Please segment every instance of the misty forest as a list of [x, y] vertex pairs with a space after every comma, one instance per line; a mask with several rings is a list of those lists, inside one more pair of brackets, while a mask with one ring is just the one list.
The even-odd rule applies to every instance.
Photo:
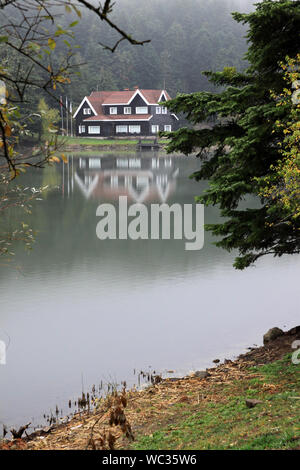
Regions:
[[[119, 37], [118, 33], [100, 21], [94, 13], [84, 9], [80, 21], [75, 13], [58, 12], [57, 22], [63, 30], [71, 30], [74, 34], [74, 38], [65, 38], [75, 51], [72, 63], [80, 65], [80, 76], [74, 76], [68, 86], [58, 91], [57, 96], [62, 93], [70, 98], [77, 106], [80, 102], [82, 97], [94, 90], [120, 90], [136, 86], [147, 89], [166, 88], [173, 98], [178, 93], [188, 93], [213, 89], [212, 86], [202, 74], [203, 70], [219, 70], [226, 66], [235, 66], [240, 69], [245, 68], [246, 63], [242, 60], [247, 48], [245, 37], [246, 28], [233, 20], [231, 12], [242, 8], [248, 10], [252, 7], [252, 1], [220, 0], [188, 0], [184, 2], [177, 0], [164, 1], [156, 0], [119, 0], [112, 13], [112, 18], [118, 26], [138, 40], [151, 40], [151, 42], [141, 46], [132, 47], [129, 43], [121, 43], [114, 53], [104, 49], [103, 45], [114, 45]], [[58, 62], [68, 53], [68, 45], [63, 41], [57, 41], [54, 60]], [[0, 52], [2, 61], [12, 68], [16, 65], [12, 51], [7, 52], [2, 48]], [[30, 108], [37, 110], [39, 97], [30, 89]], [[68, 27], [76, 22], [73, 28]]]

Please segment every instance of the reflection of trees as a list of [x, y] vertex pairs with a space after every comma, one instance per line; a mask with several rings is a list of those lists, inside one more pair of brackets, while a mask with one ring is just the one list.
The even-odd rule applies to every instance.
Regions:
[[42, 187], [44, 188], [42, 196], [43, 198], [48, 197], [48, 196], [52, 191], [61, 186], [62, 180], [61, 173], [58, 166], [54, 165], [55, 166], [48, 166], [44, 168], [41, 174], [42, 176]]

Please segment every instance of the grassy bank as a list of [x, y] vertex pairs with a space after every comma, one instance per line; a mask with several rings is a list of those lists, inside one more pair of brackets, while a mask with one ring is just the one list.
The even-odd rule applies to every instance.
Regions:
[[[300, 444], [299, 418], [300, 414], [299, 390], [299, 367], [291, 363], [290, 353], [285, 358], [266, 365], [245, 368], [240, 377], [235, 379], [228, 371], [229, 376], [197, 386], [195, 382], [180, 385], [180, 394], [175, 399], [172, 392], [148, 405], [157, 412], [156, 423], [151, 432], [141, 433], [132, 447], [136, 449], [244, 449], [292, 449]], [[246, 399], [254, 399], [262, 401], [253, 408], [247, 408]], [[160, 407], [166, 407], [165, 413], [157, 413]], [[173, 397], [173, 401], [168, 407], [167, 404]]]
[[121, 145], [134, 146], [136, 145], [138, 141], [136, 140], [124, 140], [106, 139], [102, 139], [83, 137], [61, 137], [63, 138], [59, 138], [59, 140], [64, 142], [67, 146], [73, 145], [84, 146], [98, 146], [100, 147], [105, 146], [109, 146], [113, 145], [117, 146]]
[[[132, 148], [136, 146], [138, 142], [138, 139], [134, 140], [128, 139], [102, 139], [83, 137], [59, 137], [59, 141], [62, 141], [68, 147], [76, 146], [76, 147], [80, 146], [97, 147], [111, 147], [109, 148], [127, 147]], [[158, 140], [161, 145], [168, 143], [166, 139], [162, 140]], [[141, 141], [144, 142], [144, 140]]]
[[[291, 357], [292, 352], [291, 345], [299, 336], [299, 327], [297, 332], [291, 331], [273, 341], [266, 346], [251, 350], [234, 361], [225, 360], [223, 364], [210, 368], [204, 378], [193, 376], [182, 378], [164, 379], [142, 391], [132, 390], [126, 392], [126, 398], [110, 396], [99, 401], [94, 410], [76, 414], [68, 423], [55, 426], [21, 440], [3, 443], [3, 448], [54, 449], [103, 449], [112, 447], [118, 449], [153, 450], [255, 449], [300, 449], [300, 382], [299, 365], [292, 362]], [[117, 412], [125, 419], [126, 426], [113, 425]], [[256, 404], [245, 402], [254, 399]], [[112, 436], [110, 446], [108, 436]], [[132, 430], [134, 440], [130, 439]]]

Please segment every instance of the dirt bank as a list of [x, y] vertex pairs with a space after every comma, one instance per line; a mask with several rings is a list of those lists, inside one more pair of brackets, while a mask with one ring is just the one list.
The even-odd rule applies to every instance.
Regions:
[[300, 399], [299, 364], [293, 363], [291, 356], [294, 351], [292, 346], [295, 341], [300, 339], [300, 326], [289, 331], [262, 347], [255, 348], [240, 356], [234, 361], [227, 360], [223, 363], [199, 373], [195, 377], [176, 378], [161, 380], [142, 391], [128, 391], [122, 395], [111, 397], [99, 402], [95, 410], [78, 414], [68, 423], [49, 428], [22, 439], [2, 443], [3, 449], [101, 449], [105, 448], [128, 449], [271, 449], [298, 449], [300, 445]]

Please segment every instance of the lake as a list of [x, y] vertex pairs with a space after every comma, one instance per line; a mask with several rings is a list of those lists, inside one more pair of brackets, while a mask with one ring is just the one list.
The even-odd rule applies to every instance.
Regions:
[[[125, 380], [130, 386], [137, 382], [137, 371], [154, 370], [165, 375], [172, 370], [174, 377], [211, 366], [214, 359], [232, 358], [255, 344], [260, 345], [264, 333], [271, 327], [290, 328], [299, 323], [299, 256], [261, 259], [256, 266], [237, 272], [232, 266], [235, 254], [226, 252], [214, 246], [212, 235], [205, 233], [204, 249], [197, 251], [186, 251], [183, 240], [99, 240], [96, 235], [96, 209], [100, 203], [117, 204], [120, 195], [127, 196], [129, 203], [139, 202], [148, 205], [162, 202], [188, 204], [208, 186], [188, 178], [200, 165], [195, 157], [166, 156], [147, 152], [142, 154], [95, 153], [69, 155], [69, 165], [58, 164], [42, 171], [28, 172], [24, 177], [25, 184], [37, 187], [48, 185], [42, 200], [34, 203], [30, 224], [38, 233], [33, 250], [29, 253], [19, 248], [12, 266], [0, 265], [0, 339], [8, 344], [6, 365], [0, 365], [0, 422], [12, 427], [31, 421], [36, 425], [44, 422], [42, 415], [57, 407], [68, 413], [68, 399], [75, 399], [94, 384], [118, 383]], [[217, 222], [220, 218], [217, 208], [205, 208], [205, 223]]]

